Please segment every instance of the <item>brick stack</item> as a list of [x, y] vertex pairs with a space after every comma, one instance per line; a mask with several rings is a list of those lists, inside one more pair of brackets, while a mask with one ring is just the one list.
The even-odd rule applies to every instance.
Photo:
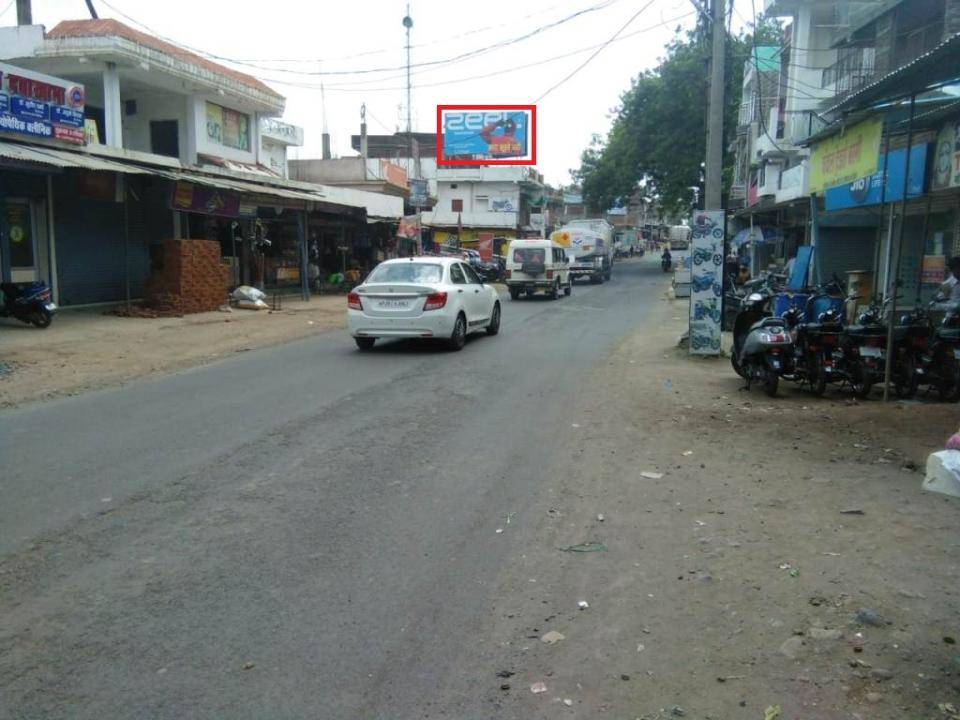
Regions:
[[152, 274], [146, 282], [145, 293], [149, 306], [165, 313], [189, 314], [216, 310], [227, 301], [227, 290], [231, 269], [220, 262], [220, 244], [215, 241], [189, 239], [185, 240], [167, 240], [163, 242], [162, 269]]

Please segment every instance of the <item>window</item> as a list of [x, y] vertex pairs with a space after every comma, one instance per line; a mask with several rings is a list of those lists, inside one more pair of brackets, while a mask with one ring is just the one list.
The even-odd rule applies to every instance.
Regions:
[[513, 262], [518, 264], [529, 263], [542, 265], [545, 261], [545, 250], [540, 248], [515, 248], [513, 256]]
[[451, 283], [455, 284], [466, 284], [466, 278], [460, 264], [455, 263], [450, 266]]
[[450, 188], [452, 189], [456, 189], [458, 188], [458, 184], [456, 183], [451, 183]]
[[470, 284], [482, 284], [482, 282], [473, 269], [473, 268], [467, 265], [463, 265], [462, 267], [466, 277], [467, 282]]
[[451, 208], [453, 212], [463, 212], [463, 199], [456, 198], [451, 200]]
[[438, 264], [431, 264], [420, 262], [413, 262], [383, 264], [379, 265], [368, 278], [366, 282], [375, 283], [407, 282], [435, 284], [440, 282], [442, 277], [442, 266]]
[[179, 147], [178, 124], [177, 120], [150, 121], [151, 149], [152, 153], [171, 157], [179, 157]]

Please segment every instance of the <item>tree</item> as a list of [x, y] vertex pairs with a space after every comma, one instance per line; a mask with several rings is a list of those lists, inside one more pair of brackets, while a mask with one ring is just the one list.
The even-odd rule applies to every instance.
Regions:
[[[666, 47], [666, 55], [654, 69], [641, 72], [633, 81], [614, 110], [614, 121], [605, 141], [596, 134], [582, 154], [580, 168], [571, 172], [574, 179], [582, 185], [585, 202], [597, 213], [630, 199], [641, 184], [648, 195], [659, 194], [663, 209], [684, 215], [692, 206], [693, 188], [702, 184], [702, 165], [705, 155], [708, 67], [711, 48], [708, 28], [701, 24], [685, 34], [679, 31]], [[753, 35], [742, 34], [728, 38], [726, 66], [725, 150], [735, 135], [741, 94], [744, 62], [752, 56]], [[774, 22], [760, 21], [755, 33], [759, 44], [780, 44], [781, 28]], [[725, 152], [724, 175], [726, 190], [732, 176], [732, 160]]]

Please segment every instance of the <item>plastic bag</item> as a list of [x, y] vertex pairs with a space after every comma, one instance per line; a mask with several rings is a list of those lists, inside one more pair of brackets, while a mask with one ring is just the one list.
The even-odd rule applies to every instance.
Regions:
[[250, 286], [242, 285], [234, 290], [231, 296], [235, 301], [247, 301], [253, 303], [263, 300], [266, 296], [266, 294], [258, 289]]

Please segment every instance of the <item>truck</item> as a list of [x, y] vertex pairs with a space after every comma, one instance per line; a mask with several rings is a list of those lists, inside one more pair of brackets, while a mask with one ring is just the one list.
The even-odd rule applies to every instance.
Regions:
[[613, 260], [613, 226], [603, 219], [586, 219], [573, 221], [552, 233], [549, 239], [564, 248], [570, 262], [569, 268], [571, 277], [575, 279], [587, 278], [593, 283], [600, 283], [611, 279]]

